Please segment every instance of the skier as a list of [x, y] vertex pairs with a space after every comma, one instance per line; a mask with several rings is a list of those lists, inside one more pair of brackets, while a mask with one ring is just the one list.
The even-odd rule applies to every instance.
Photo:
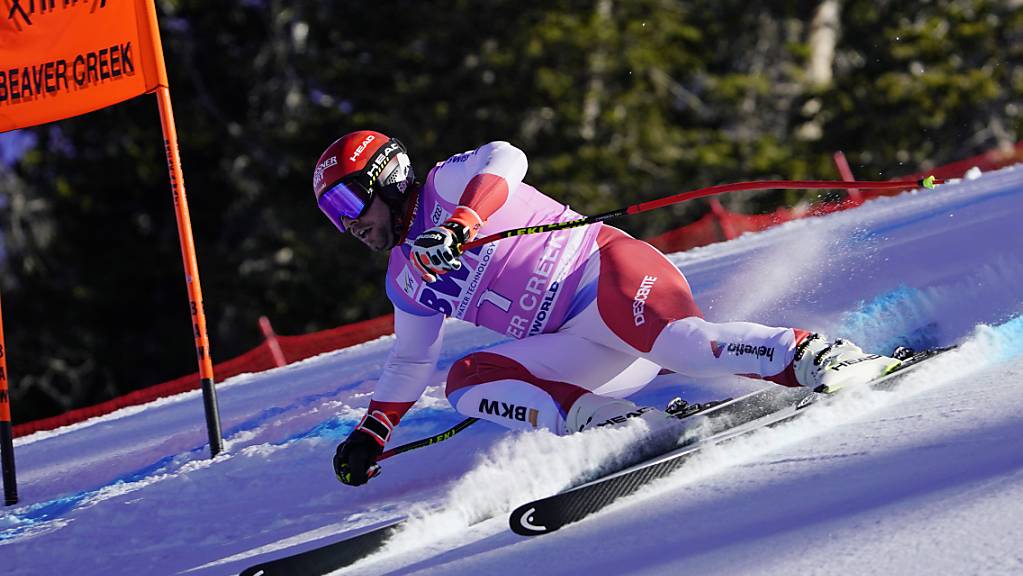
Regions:
[[518, 429], [546, 428], [561, 435], [637, 418], [656, 428], [678, 420], [653, 407], [641, 407], [624, 398], [644, 387], [663, 369], [694, 376], [744, 375], [780, 384], [833, 390], [850, 381], [864, 381], [895, 368], [900, 360], [866, 353], [852, 343], [799, 329], [742, 322], [715, 323], [704, 320], [683, 274], [657, 249], [605, 223], [504, 239], [463, 252], [461, 246], [479, 236], [513, 228], [579, 219], [581, 215], [523, 182], [528, 162], [523, 152], [505, 141], [492, 142], [437, 163], [422, 181], [416, 181], [407, 151], [399, 141], [376, 131], [356, 131], [335, 140], [317, 160], [312, 183], [319, 208], [342, 233], [349, 232], [372, 250], [390, 253], [384, 287], [394, 306], [395, 342], [364, 418], [336, 451], [333, 468], [343, 484], [362, 485], [380, 469], [374, 464], [396, 425], [425, 390], [441, 350], [442, 323], [446, 315], [492, 329], [513, 339], [461, 358], [449, 370], [445, 392], [457, 412]]

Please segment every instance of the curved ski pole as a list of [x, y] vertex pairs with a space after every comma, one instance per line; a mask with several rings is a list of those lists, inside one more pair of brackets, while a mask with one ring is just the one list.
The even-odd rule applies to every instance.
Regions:
[[931, 189], [946, 182], [933, 176], [916, 180], [864, 181], [796, 180], [772, 180], [752, 181], [715, 185], [681, 193], [655, 200], [640, 203], [608, 212], [571, 221], [538, 225], [507, 230], [465, 243], [462, 247], [463, 252], [501, 239], [523, 235], [543, 233], [593, 224], [624, 215], [636, 214], [686, 201], [730, 192], [777, 189], [905, 189], [920, 187]]

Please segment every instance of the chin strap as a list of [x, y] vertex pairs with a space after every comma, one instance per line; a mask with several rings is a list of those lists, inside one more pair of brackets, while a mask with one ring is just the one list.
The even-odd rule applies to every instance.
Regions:
[[[406, 196], [400, 196], [393, 200], [385, 200], [391, 211], [393, 236], [395, 239], [394, 245], [390, 247], [398, 246], [404, 243], [418, 210], [418, 197], [422, 185], [419, 181], [415, 181], [409, 188]], [[407, 199], [407, 203], [403, 204], [402, 199]]]

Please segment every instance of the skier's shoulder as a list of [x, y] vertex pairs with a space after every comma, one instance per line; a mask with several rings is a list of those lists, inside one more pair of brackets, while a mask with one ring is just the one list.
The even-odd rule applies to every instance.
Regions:
[[502, 140], [495, 140], [483, 144], [474, 149], [468, 150], [453, 154], [445, 160], [437, 163], [435, 167], [463, 165], [475, 161], [481, 160], [485, 161], [495, 155], [511, 155], [520, 156], [524, 161], [526, 157], [523, 151], [508, 141]]

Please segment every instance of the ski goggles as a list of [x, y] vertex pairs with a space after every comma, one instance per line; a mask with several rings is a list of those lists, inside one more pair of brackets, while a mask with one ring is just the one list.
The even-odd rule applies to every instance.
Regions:
[[363, 215], [371, 200], [372, 196], [371, 192], [356, 181], [349, 180], [339, 182], [323, 192], [317, 202], [320, 209], [328, 218], [342, 233], [347, 233], [341, 217], [355, 219]]

